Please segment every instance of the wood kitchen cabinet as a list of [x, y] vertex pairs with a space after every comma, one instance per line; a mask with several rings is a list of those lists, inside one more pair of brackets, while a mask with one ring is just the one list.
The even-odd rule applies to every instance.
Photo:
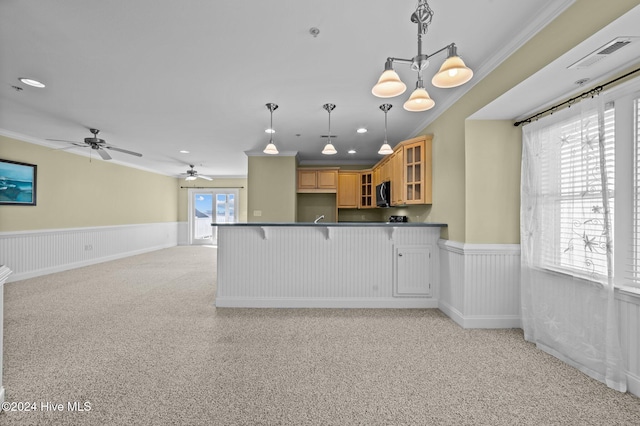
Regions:
[[396, 206], [416, 204], [432, 204], [432, 135], [427, 135], [414, 138], [400, 143], [394, 148], [394, 152], [383, 159], [372, 168], [373, 178], [373, 189], [382, 182], [391, 181], [391, 205]]
[[352, 171], [340, 171], [338, 174], [337, 207], [340, 208], [359, 208], [359, 187], [360, 173]]
[[404, 179], [403, 186], [404, 190], [403, 199], [403, 204], [431, 204], [432, 200], [431, 159], [431, 137], [419, 137], [406, 142], [403, 146], [403, 151], [404, 157], [403, 161], [404, 167], [403, 175]]
[[338, 184], [338, 168], [333, 168], [311, 169], [302, 168], [297, 170], [297, 192], [318, 192], [333, 193], [337, 192]]
[[360, 172], [359, 195], [360, 195], [359, 204], [359, 208], [372, 208], [376, 207], [376, 202], [374, 194], [375, 190], [375, 186], [373, 184], [373, 172], [374, 171], [370, 170]]

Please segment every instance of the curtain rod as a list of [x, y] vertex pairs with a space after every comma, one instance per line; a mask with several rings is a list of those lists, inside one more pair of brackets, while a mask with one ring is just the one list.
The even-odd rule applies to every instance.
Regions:
[[238, 188], [243, 189], [246, 187], [242, 186], [234, 186], [214, 187], [206, 187], [186, 186], [180, 186], [181, 189], [229, 189], [227, 188], [232, 189]]
[[516, 127], [524, 123], [529, 123], [533, 120], [538, 118], [550, 112], [551, 114], [556, 111], [557, 111], [559, 107], [566, 105], [570, 106], [580, 100], [586, 98], [590, 96], [593, 97], [599, 94], [605, 87], [629, 76], [635, 73], [640, 72], [640, 67], [626, 74], [594, 88], [570, 99], [561, 103], [555, 105], [543, 111], [533, 115], [523, 120], [518, 121], [514, 123]]

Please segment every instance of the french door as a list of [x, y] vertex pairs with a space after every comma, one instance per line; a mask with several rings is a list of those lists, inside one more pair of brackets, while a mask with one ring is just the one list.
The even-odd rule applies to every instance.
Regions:
[[208, 189], [189, 189], [189, 211], [188, 215], [189, 219], [189, 243], [193, 245], [217, 245], [217, 228], [211, 224], [218, 223], [233, 223], [237, 222], [237, 213], [238, 189], [214, 188]]

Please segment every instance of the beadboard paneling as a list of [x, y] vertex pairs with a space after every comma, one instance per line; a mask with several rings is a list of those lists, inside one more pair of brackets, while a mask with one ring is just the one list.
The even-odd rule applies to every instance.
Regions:
[[466, 328], [511, 328], [520, 326], [520, 258], [518, 245], [496, 245], [464, 244], [446, 240], [440, 240], [441, 280], [439, 308], [460, 325]]
[[5, 391], [2, 378], [3, 376], [3, 323], [4, 313], [3, 315], [4, 284], [12, 272], [7, 266], [0, 264], [0, 405], [5, 402]]
[[[282, 307], [437, 307], [436, 298], [408, 298], [398, 299], [393, 297], [393, 259], [395, 246], [423, 246], [430, 243], [434, 246], [439, 234], [439, 228], [333, 227], [300, 227], [257, 226], [253, 227], [220, 227], [218, 231], [218, 251], [217, 306]], [[437, 274], [431, 278], [437, 280]]]
[[0, 263], [8, 266], [13, 272], [8, 282], [15, 281], [93, 264], [177, 245], [177, 224], [173, 222], [161, 223], [66, 229], [8, 232], [0, 233]]
[[627, 372], [628, 386], [628, 390], [634, 394], [640, 396], [640, 295], [636, 294], [625, 294], [616, 290], [616, 300], [618, 308], [619, 331], [619, 335], [623, 358]]

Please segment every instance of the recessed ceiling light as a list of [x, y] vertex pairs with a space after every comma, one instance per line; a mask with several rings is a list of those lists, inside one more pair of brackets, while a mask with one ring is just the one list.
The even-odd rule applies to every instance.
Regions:
[[356, 150], [352, 149], [347, 152], [350, 154], [355, 154], [356, 152]]
[[357, 133], [366, 133], [368, 130], [365, 128], [358, 128], [357, 131]]
[[265, 133], [271, 133], [269, 134], [275, 133], [275, 130], [270, 128], [269, 128], [265, 130]]
[[180, 150], [179, 152], [183, 154], [186, 154], [191, 153], [189, 151], [185, 150]]
[[46, 85], [36, 80], [27, 78], [19, 78], [19, 80], [23, 83], [33, 87], [40, 88], [44, 88], [45, 86]]

